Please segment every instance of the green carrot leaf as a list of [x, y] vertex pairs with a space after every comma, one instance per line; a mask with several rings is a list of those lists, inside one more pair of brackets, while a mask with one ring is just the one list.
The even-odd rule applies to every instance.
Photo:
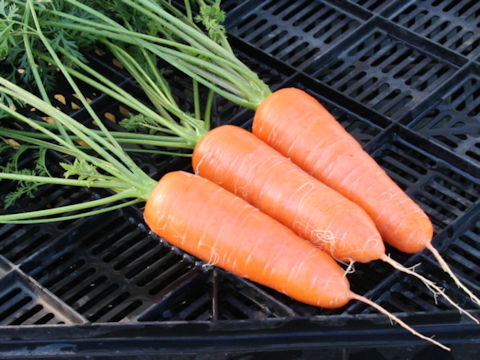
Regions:
[[[0, 149], [0, 153], [6, 150], [14, 151], [10, 156], [9, 161], [4, 166], [0, 166], [0, 172], [5, 173], [10, 173], [28, 176], [49, 176], [44, 160], [43, 155], [46, 150], [44, 147], [39, 149], [32, 155], [33, 163], [34, 161], [33, 168], [26, 168], [20, 169], [20, 162], [23, 154], [25, 154], [28, 150], [32, 150], [31, 146], [21, 144], [17, 146], [5, 141], [1, 143]], [[4, 200], [4, 208], [7, 209], [12, 206], [15, 202], [24, 197], [33, 198], [36, 190], [42, 185], [41, 183], [24, 180], [18, 181], [14, 190], [6, 194]]]
[[195, 17], [195, 21], [203, 24], [208, 33], [209, 37], [218, 43], [220, 43], [225, 36], [226, 32], [224, 26], [220, 24], [224, 21], [226, 16], [224, 11], [220, 7], [220, 0], [216, 0], [210, 5], [202, 2], [199, 10], [199, 14]]
[[85, 160], [76, 158], [73, 164], [66, 163], [62, 162], [60, 164], [61, 167], [66, 170], [63, 177], [68, 178], [72, 176], [78, 176], [78, 180], [87, 180], [88, 184], [92, 185], [94, 181], [98, 179], [100, 175], [96, 167], [90, 163]]

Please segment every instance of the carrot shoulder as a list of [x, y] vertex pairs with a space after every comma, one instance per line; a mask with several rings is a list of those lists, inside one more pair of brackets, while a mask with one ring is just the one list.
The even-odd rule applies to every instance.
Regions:
[[235, 274], [272, 288], [302, 302], [325, 308], [336, 308], [345, 305], [351, 298], [348, 282], [341, 267], [328, 255], [311, 244], [299, 237], [286, 227], [226, 190], [215, 184], [198, 176], [179, 171], [167, 174], [159, 182], [148, 199], [144, 212], [145, 220], [151, 230], [172, 244], [197, 257]]
[[380, 259], [385, 250], [383, 242], [372, 220], [359, 206], [314, 178], [271, 147], [246, 130], [236, 126], [224, 125], [211, 130], [196, 146], [193, 155], [192, 164], [196, 173], [220, 185], [231, 192], [243, 198], [251, 204], [293, 230], [302, 237], [310, 241], [339, 260], [365, 262]]
[[372, 218], [385, 241], [404, 252], [413, 253], [422, 250], [430, 244], [433, 234], [432, 223], [424, 212], [386, 173], [349, 133], [335, 119], [318, 101], [302, 90], [294, 88], [286, 88], [275, 92], [266, 99], [256, 111], [252, 129], [255, 135], [269, 144], [315, 177], [361, 206]]

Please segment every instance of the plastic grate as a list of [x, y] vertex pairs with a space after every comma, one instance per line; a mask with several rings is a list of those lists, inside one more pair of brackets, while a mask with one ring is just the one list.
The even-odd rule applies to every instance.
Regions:
[[[394, 313], [401, 313], [438, 312], [451, 310], [451, 306], [445, 299], [438, 297], [436, 301], [433, 293], [428, 290], [422, 282], [407, 275], [401, 273], [397, 273], [393, 280], [376, 290], [379, 290], [370, 296], [374, 301]], [[422, 263], [415, 267], [416, 271], [438, 285], [443, 286], [448, 282], [448, 277], [441, 272], [435, 264], [422, 260]], [[468, 302], [465, 295], [452, 287], [447, 286], [446, 291], [447, 295], [454, 301], [466, 309], [475, 309], [475, 305]], [[365, 313], [374, 313], [375, 310], [367, 306], [360, 305]]]
[[327, 95], [327, 91], [320, 84], [313, 82], [301, 75], [292, 79], [286, 86], [292, 86], [303, 89], [320, 102], [364, 148], [368, 144], [377, 136], [384, 131], [384, 129], [390, 125], [390, 121], [383, 118], [379, 118], [376, 114], [366, 113], [360, 115], [363, 111], [357, 108], [352, 108], [352, 104], [348, 99], [344, 99], [337, 97], [333, 99]]
[[[267, 1], [261, 2], [229, 0], [222, 3], [229, 14], [226, 24], [235, 53], [273, 89], [291, 85], [305, 88], [324, 104], [340, 122], [376, 159], [395, 181], [425, 209], [434, 223], [436, 234], [434, 242], [440, 245], [446, 260], [474, 291], [479, 291], [480, 222], [479, 217], [480, 182], [459, 164], [479, 166], [478, 122], [480, 78], [478, 65], [468, 61], [479, 57], [478, 22], [478, 3], [471, 1], [415, 1], [385, 0]], [[327, 310], [301, 304], [281, 294], [199, 262], [152, 234], [142, 225], [141, 205], [97, 217], [39, 226], [2, 225], [0, 232], [0, 325], [18, 325], [94, 323], [103, 331], [105, 322], [119, 322], [131, 325], [170, 329], [177, 324], [193, 326], [203, 323], [209, 329], [230, 330], [223, 320], [248, 327], [250, 323], [242, 320], [258, 320], [261, 327], [270, 327], [270, 320], [282, 320], [274, 326], [289, 327], [283, 338], [287, 347], [293, 337], [309, 330], [294, 327], [299, 316], [310, 321], [315, 315], [356, 336], [349, 324], [358, 315], [376, 313], [370, 308], [354, 301], [342, 309]], [[354, 292], [367, 296], [393, 312], [434, 314], [425, 323], [430, 326], [436, 315], [452, 313], [452, 308], [441, 299], [437, 305], [431, 293], [418, 281], [397, 272], [381, 261], [368, 264], [356, 264], [354, 273], [347, 275]], [[104, 193], [46, 186], [38, 191], [36, 198], [21, 203], [22, 209], [63, 205], [97, 197]], [[447, 289], [448, 294], [468, 308], [474, 308], [427, 255], [407, 255], [388, 248], [388, 253], [404, 264], [413, 265], [417, 259], [423, 264], [415, 269]], [[85, 86], [85, 92], [94, 107], [113, 129], [131, 111]], [[217, 97], [214, 104], [214, 125], [233, 123], [248, 127], [253, 113]], [[134, 158], [149, 175], [158, 178], [168, 170], [188, 168], [190, 160], [135, 154]], [[92, 122], [75, 95], [61, 86], [52, 96], [55, 105], [86, 123]], [[90, 58], [94, 66], [104, 69], [114, 81], [146, 101], [118, 65], [102, 56]], [[191, 82], [172, 70], [172, 91], [182, 106], [192, 112]], [[369, 318], [365, 323], [386, 321], [382, 316]], [[0, 185], [1, 195], [11, 186], [4, 180]], [[378, 350], [377, 358], [392, 358], [392, 354], [383, 355]], [[198, 334], [202, 342], [211, 333]], [[354, 354], [342, 348], [342, 357]]]
[[222, 9], [226, 12], [227, 16], [234, 10], [240, 6], [241, 5], [245, 3], [244, 1], [236, 0], [223, 0], [225, 1], [221, 1], [221, 5]]
[[245, 319], [259, 319], [276, 318], [295, 315], [295, 312], [276, 298], [275, 293], [273, 296], [263, 291], [261, 287], [217, 269], [210, 267], [197, 274], [183, 286], [162, 300], [140, 318], [140, 321], [179, 320], [201, 320], [206, 321]]
[[388, 140], [388, 145], [381, 146], [374, 152], [374, 156], [378, 163], [383, 167], [396, 183], [404, 189], [427, 213], [431, 219], [437, 232], [443, 229], [467, 212], [476, 202], [480, 195], [480, 184], [453, 167], [440, 162], [430, 155], [422, 151], [403, 137], [397, 136]]
[[303, 68], [319, 57], [323, 53], [337, 44], [343, 39], [354, 32], [361, 24], [360, 20], [324, 2], [303, 0], [295, 2], [285, 0], [279, 1], [270, 0], [262, 4], [252, 1], [248, 2], [251, 6], [250, 11], [244, 13], [241, 18], [230, 20], [233, 24], [228, 24], [228, 31], [251, 45], [288, 64], [297, 68]]
[[445, 47], [470, 58], [477, 56], [480, 52], [480, 36], [478, 31], [478, 27], [480, 23], [480, 3], [475, 0], [462, 0], [458, 1], [444, 0], [424, 0], [420, 1], [403, 1], [399, 2], [400, 8], [394, 13], [389, 18], [393, 21]]
[[175, 251], [149, 236], [147, 232], [136, 226], [120, 211], [110, 214], [83, 220], [81, 232], [71, 229], [62, 237], [49, 247], [39, 252], [22, 265], [22, 269], [30, 276], [92, 322], [118, 321], [134, 318], [149, 306], [155, 302], [155, 298], [159, 296], [193, 268], [194, 264], [180, 253]]
[[469, 281], [469, 286], [473, 289], [477, 289], [477, 294], [480, 293], [480, 289], [479, 285], [480, 279], [480, 268], [478, 264], [478, 259], [480, 255], [480, 220], [478, 216], [476, 216], [470, 227], [458, 236], [458, 241], [453, 242], [444, 253], [444, 256], [447, 262], [455, 269], [455, 273], [461, 276]]
[[9, 224], [11, 225], [4, 225], [0, 227], [0, 253], [12, 262], [14, 263], [18, 263], [29, 256], [36, 253], [40, 248], [51, 241], [51, 234], [47, 231], [45, 231], [45, 225], [22, 226]]
[[[303, 89], [318, 100], [342, 125], [362, 146], [366, 146], [376, 137], [383, 132], [386, 127], [390, 125], [390, 121], [383, 118], [374, 117], [377, 114], [358, 114], [358, 109], [354, 110], [348, 108], [349, 104], [344, 103], [342, 99], [336, 98], [333, 100], [325, 94], [326, 90], [314, 82], [300, 74], [289, 79], [283, 84], [283, 88], [291, 86]], [[240, 125], [250, 130], [254, 115], [249, 113], [242, 116], [243, 121], [238, 122]]]
[[343, 94], [352, 98], [375, 111], [391, 118], [397, 119], [416, 106], [455, 73], [455, 67], [448, 63], [425, 52], [403, 40], [398, 39], [379, 26], [374, 26], [367, 33], [348, 47], [337, 48], [337, 52], [329, 54], [328, 61], [323, 60], [308, 67], [307, 72], [316, 79], [332, 87]]
[[219, 319], [229, 320], [236, 319], [254, 319], [256, 320], [270, 318], [278, 318], [295, 316], [297, 312], [282, 301], [282, 297], [277, 294], [269, 294], [266, 288], [224, 272], [220, 270], [217, 277], [213, 276], [214, 289], [218, 299], [218, 315]]
[[142, 315], [138, 320], [144, 322], [174, 320], [213, 320], [212, 292], [208, 282], [208, 273], [199, 269], [200, 271], [192, 272], [186, 277], [182, 283], [165, 296], [158, 300], [158, 302]]
[[13, 270], [0, 280], [1, 289], [0, 296], [0, 325], [30, 325], [53, 324], [64, 324], [81, 323], [85, 321], [77, 314], [71, 311], [66, 307], [41, 289], [39, 286], [17, 272]]
[[422, 114], [412, 121], [409, 126], [414, 130], [426, 136], [433, 142], [438, 144], [446, 149], [453, 154], [466, 160], [477, 167], [480, 167], [480, 121], [478, 116], [480, 113], [480, 76], [478, 72], [474, 72], [458, 81], [454, 82], [445, 93]]
[[395, 0], [350, 0], [350, 1], [355, 3], [363, 8], [372, 12], [379, 13], [383, 11], [387, 6], [391, 5], [394, 1]]
[[[2, 224], [0, 227], [0, 254], [4, 256], [13, 263], [17, 264], [21, 264], [29, 258], [46, 247], [50, 246], [55, 240], [55, 236], [66, 229], [72, 229], [77, 222], [82, 221], [73, 219], [52, 224], [46, 223], [42, 224], [26, 225]], [[56, 206], [61, 206], [94, 199], [97, 195], [86, 189], [80, 189], [72, 187], [59, 187], [51, 185], [45, 185], [36, 190], [34, 198], [24, 198], [14, 205], [9, 211], [16, 212], [29, 211]]]

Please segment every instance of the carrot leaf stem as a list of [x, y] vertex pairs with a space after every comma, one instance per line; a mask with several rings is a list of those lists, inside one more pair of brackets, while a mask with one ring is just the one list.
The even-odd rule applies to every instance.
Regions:
[[54, 222], [77, 219], [105, 213], [110, 211], [117, 210], [121, 208], [128, 207], [143, 201], [139, 199], [134, 199], [129, 201], [125, 201], [118, 204], [94, 210], [82, 212], [77, 214], [62, 216], [51, 217], [46, 218], [34, 219], [12, 220], [3, 220], [0, 215], [0, 222], [3, 222], [11, 224], [32, 224]]
[[53, 208], [34, 211], [11, 214], [0, 215], [0, 222], [5, 223], [12, 221], [17, 221], [30, 220], [33, 218], [45, 217], [58, 214], [82, 210], [100, 206], [130, 198], [135, 198], [138, 200], [144, 200], [137, 198], [138, 194], [135, 192], [129, 189], [107, 197], [71, 205], [67, 205]]
[[[144, 198], [145, 194], [149, 194], [153, 187], [155, 182], [136, 165], [131, 166], [127, 168], [121, 162], [127, 155], [115, 147], [115, 153], [110, 154], [102, 147], [105, 140], [83, 125], [72, 119], [67, 115], [28, 92], [11, 83], [5, 79], [0, 78], [0, 92], [8, 94], [14, 97], [21, 98], [30, 105], [35, 107], [50, 116], [55, 120], [59, 121], [74, 134], [87, 144], [98, 154], [103, 157], [103, 159], [88, 154], [76, 145], [67, 142], [50, 130], [43, 126], [39, 122], [35, 122], [13, 110], [4, 104], [0, 102], [0, 109], [33, 128], [40, 131], [50, 137], [51, 141], [59, 143], [55, 150], [71, 155], [78, 159], [101, 169], [125, 184], [125, 188], [130, 187], [136, 190], [140, 197]], [[101, 179], [104, 175], [95, 172], [94, 178]], [[119, 161], [114, 157], [118, 155]]]
[[[167, 18], [183, 29], [190, 29], [182, 34], [178, 33], [187, 44], [151, 35], [129, 30], [119, 24], [111, 25], [111, 19], [106, 20], [104, 15], [84, 4], [81, 8], [105, 22], [101, 23], [76, 17], [60, 11], [51, 12], [61, 17], [74, 21], [67, 23], [60, 21], [47, 21], [46, 25], [62, 27], [85, 31], [96, 35], [146, 48], [153, 52], [152, 47], [154, 45], [156, 55], [165, 60], [191, 77], [196, 74], [198, 65], [211, 69], [211, 74], [201, 78], [203, 84], [217, 92], [227, 84], [219, 84], [220, 78], [227, 76], [229, 84], [227, 88], [233, 87], [221, 95], [244, 106], [255, 109], [267, 95], [268, 96], [271, 92], [267, 85], [252, 71], [229, 51], [223, 48], [210, 39], [197, 28], [185, 25], [183, 21], [169, 15], [165, 11], [161, 11], [151, 3], [141, 5], [133, 2], [127, 1], [127, 3], [140, 10], [153, 21], [159, 21], [159, 25], [164, 24], [151, 12], [141, 6], [153, 7]], [[193, 42], [193, 46], [188, 40], [193, 36], [196, 40], [201, 38], [208, 46], [204, 46]], [[241, 89], [242, 97], [234, 96], [230, 93], [233, 88]], [[181, 56], [185, 61], [180, 68], [177, 60]], [[207, 60], [199, 62], [201, 56]], [[73, 3], [78, 4], [75, 0], [67, 0]]]

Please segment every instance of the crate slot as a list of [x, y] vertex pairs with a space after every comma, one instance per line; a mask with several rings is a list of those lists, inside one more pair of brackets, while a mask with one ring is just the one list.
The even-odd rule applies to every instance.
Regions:
[[[444, 298], [439, 296], [435, 299], [433, 294], [423, 283], [409, 275], [397, 272], [392, 277], [381, 286], [374, 290], [370, 297], [376, 302], [393, 312], [405, 312], [409, 313], [430, 312], [438, 313], [444, 311], [452, 310], [453, 308]], [[415, 271], [445, 289], [447, 295], [455, 302], [465, 309], [475, 309], [475, 305], [469, 301], [467, 297], [461, 292], [435, 261], [424, 257], [415, 257], [413, 262], [409, 261], [409, 265], [415, 265]], [[356, 305], [355, 312], [359, 308], [363, 308], [362, 312], [369, 313], [376, 311], [363, 305]]]
[[55, 278], [51, 278], [50, 282], [45, 282], [43, 285], [48, 288], [58, 296], [64, 298], [71, 298], [78, 290], [84, 283], [89, 282], [92, 276], [96, 273], [94, 268], [85, 268], [85, 260], [80, 260], [73, 263], [70, 263], [68, 267]]
[[179, 278], [191, 270], [194, 265], [184, 259], [181, 260], [177, 259], [178, 262], [174, 263], [163, 263], [161, 267], [157, 266], [147, 277], [147, 281], [144, 286], [148, 287], [150, 289], [148, 291], [149, 295], [157, 295], [162, 292], [167, 288]]
[[224, 11], [228, 14], [235, 10], [238, 7], [243, 4], [244, 4], [244, 1], [234, 0], [226, 0], [221, 2], [221, 6]]
[[417, 148], [422, 142], [409, 133], [392, 128], [390, 133], [384, 133], [385, 139], [378, 139], [378, 144], [372, 147], [373, 156], [399, 186], [403, 188], [427, 213], [431, 219], [437, 232], [442, 230], [472, 209], [480, 195], [480, 184], [462, 173], [459, 169], [441, 162], [434, 156], [424, 152]]
[[[418, 47], [394, 36], [389, 31], [382, 29], [388, 25], [379, 20], [370, 24], [369, 31], [366, 24], [364, 28], [365, 35], [355, 38], [351, 37], [352, 44], [338, 49], [305, 70], [309, 75], [357, 101], [386, 116], [396, 119], [403, 113], [414, 108], [421, 100], [425, 99], [435, 90], [455, 73], [456, 68], [439, 58], [432, 56]], [[378, 21], [379, 25], [371, 25]]]
[[350, 0], [350, 1], [367, 10], [376, 13], [381, 13], [387, 6], [391, 5], [394, 1], [390, 0]]
[[478, 23], [480, 20], [480, 2], [473, 0], [448, 1], [426, 0], [424, 1], [399, 1], [397, 10], [389, 16], [392, 21], [401, 25], [418, 34], [426, 37], [444, 47], [452, 50], [464, 56], [471, 58], [477, 56], [480, 52], [480, 36], [478, 30]]
[[15, 318], [17, 319], [13, 321], [12, 320], [11, 325], [19, 325], [26, 322], [28, 319], [33, 324], [38, 324], [47, 323], [50, 319], [54, 317], [53, 314], [41, 314], [41, 310], [44, 308], [40, 305], [35, 305], [24, 313], [22, 316]]
[[249, 12], [229, 26], [228, 31], [249, 44], [286, 63], [297, 68], [303, 68], [350, 34], [354, 32], [360, 25], [360, 21], [356, 18], [343, 11], [324, 2], [299, 1], [294, 2], [284, 1], [268, 1], [263, 4], [252, 5]]
[[443, 255], [446, 260], [452, 267], [457, 274], [469, 280], [471, 284], [469, 288], [477, 288], [477, 294], [480, 290], [479, 282], [480, 278], [480, 268], [478, 264], [478, 258], [480, 255], [480, 220], [478, 214], [477, 214], [467, 229], [458, 235], [458, 239], [451, 244], [445, 251]]
[[[202, 320], [212, 320], [212, 295], [209, 291], [206, 285], [210, 274], [197, 268], [178, 279], [176, 286], [168, 291], [163, 297], [158, 298], [158, 302], [140, 316], [138, 321], [181, 320], [186, 320], [188, 316], [191, 320], [190, 314], [196, 313], [201, 315]], [[208, 312], [208, 316], [204, 315]]]
[[450, 86], [438, 96], [438, 100], [427, 107], [423, 113], [416, 117], [409, 125], [411, 129], [425, 135], [431, 141], [441, 146], [446, 149], [453, 155], [460, 158], [476, 167], [480, 167], [480, 143], [479, 139], [480, 129], [480, 123], [478, 116], [480, 109], [480, 74], [477, 68], [473, 67], [466, 72], [468, 73], [457, 80], [452, 82]]
[[283, 295], [271, 292], [266, 288], [229, 274], [222, 271], [217, 271], [218, 277], [213, 283], [216, 288], [214, 293], [217, 294], [218, 308], [219, 313], [217, 318], [226, 320], [239, 318], [240, 319], [260, 319], [273, 318], [297, 315], [296, 311], [283, 301]]
[[267, 289], [240, 278], [217, 269], [200, 273], [186, 279], [181, 288], [176, 289], [141, 317], [140, 321], [167, 320], [222, 320], [245, 319], [262, 319], [295, 315], [294, 311], [283, 303], [283, 295], [276, 293], [270, 294]]
[[155, 238], [150, 237], [146, 230], [132, 225], [127, 216], [140, 217], [132, 210], [127, 212], [119, 211], [101, 216], [84, 219], [82, 223], [75, 223], [73, 228], [67, 227], [63, 236], [24, 263], [21, 268], [42, 285], [86, 317], [90, 321], [109, 321], [113, 318], [120, 322], [119, 316], [133, 318], [152, 305], [161, 294], [168, 289], [174, 288], [181, 277], [193, 269], [194, 265], [189, 258], [165, 245]]
[[45, 226], [35, 225], [18, 225], [10, 224], [0, 226], [0, 253], [9, 260], [14, 263], [21, 263], [24, 259], [33, 254], [51, 241], [52, 241], [52, 233], [45, 229]]
[[51, 324], [66, 324], [81, 323], [85, 321], [76, 313], [46, 292], [33, 281], [29, 279], [15, 270], [0, 279], [0, 324], [13, 326], [28, 325]]

